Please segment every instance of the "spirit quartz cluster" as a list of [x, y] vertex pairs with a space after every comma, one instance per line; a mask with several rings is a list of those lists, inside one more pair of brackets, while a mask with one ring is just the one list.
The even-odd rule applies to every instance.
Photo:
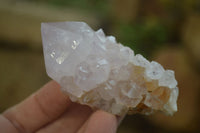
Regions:
[[113, 36], [105, 36], [105, 35], [102, 29], [95, 31], [90, 28], [85, 22], [58, 22], [56, 23], [42, 23], [42, 28], [41, 26], [44, 53], [46, 69], [49, 76], [60, 84], [62, 91], [68, 95], [72, 101], [87, 105], [95, 109], [101, 109], [116, 115], [122, 115], [127, 112], [131, 114], [136, 113], [140, 113], [149, 114], [155, 111], [161, 111], [170, 115], [177, 111], [177, 101], [178, 93], [177, 82], [174, 76], [174, 71], [170, 70], [166, 70], [158, 63], [154, 61], [150, 62], [141, 55], [137, 54], [135, 55], [133, 50], [117, 42]]

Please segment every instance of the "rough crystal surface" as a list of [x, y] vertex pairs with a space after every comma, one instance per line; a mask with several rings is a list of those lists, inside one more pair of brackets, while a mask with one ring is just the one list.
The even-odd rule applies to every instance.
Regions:
[[177, 111], [177, 105], [176, 103], [178, 95], [177, 81], [175, 79], [173, 70], [166, 70], [158, 63], [154, 61], [150, 62], [141, 55], [140, 54], [136, 54], [128, 47], [126, 47], [119, 43], [117, 43], [115, 37], [111, 36], [105, 36], [105, 35], [102, 29], [95, 31], [90, 28], [85, 22], [58, 22], [56, 23], [43, 23], [41, 28], [46, 69], [49, 76], [58, 82], [62, 86], [61, 90], [68, 94], [72, 101], [88, 105], [94, 108], [102, 109], [106, 111], [117, 115], [121, 115], [127, 112], [132, 113], [142, 113], [149, 114], [155, 111], [161, 111], [167, 114], [172, 114]]

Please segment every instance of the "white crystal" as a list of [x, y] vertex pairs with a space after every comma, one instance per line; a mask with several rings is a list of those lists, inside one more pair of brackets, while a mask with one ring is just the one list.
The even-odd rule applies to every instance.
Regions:
[[134, 52], [128, 47], [126, 47], [119, 43], [117, 43], [115, 37], [111, 36], [105, 36], [103, 30], [93, 31], [85, 22], [60, 22], [56, 23], [43, 23], [41, 28], [46, 69], [49, 76], [60, 84], [62, 91], [68, 94], [72, 101], [88, 105], [94, 108], [98, 108], [117, 115], [121, 115], [127, 112], [132, 113], [138, 112], [148, 114], [158, 110], [168, 114], [172, 114], [177, 111], [177, 105], [176, 103], [178, 95], [177, 81], [175, 79], [173, 71], [164, 69], [160, 64], [154, 61], [150, 62], [141, 55], [140, 54], [134, 55]]
[[159, 81], [159, 86], [165, 86], [173, 89], [174, 88], [177, 86], [177, 81], [175, 80], [174, 71], [170, 70], [166, 70], [163, 74], [161, 78], [157, 81]]
[[133, 64], [137, 66], [144, 67], [144, 68], [150, 65], [150, 62], [141, 55], [139, 54], [137, 54], [134, 58], [134, 59], [130, 61], [134, 63]]
[[156, 80], [156, 79], [160, 79], [163, 74], [165, 70], [164, 69], [161, 65], [154, 61], [153, 60], [150, 64], [150, 65], [147, 66], [145, 71], [146, 75], [148, 78]]

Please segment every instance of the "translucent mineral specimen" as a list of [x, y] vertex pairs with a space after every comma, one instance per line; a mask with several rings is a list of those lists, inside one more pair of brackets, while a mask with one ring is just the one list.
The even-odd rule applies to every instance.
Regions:
[[150, 62], [141, 55], [140, 54], [134, 55], [134, 52], [128, 47], [123, 46], [122, 44], [116, 42], [115, 37], [111, 36], [105, 36], [105, 35], [102, 29], [95, 31], [90, 28], [85, 22], [58, 22], [56, 23], [43, 23], [41, 28], [46, 69], [49, 76], [56, 81], [62, 86], [62, 91], [68, 94], [72, 101], [91, 106], [93, 108], [101, 109], [117, 115], [121, 115], [127, 112], [130, 113], [140, 113], [149, 114], [155, 111], [161, 111], [167, 114], [172, 114], [177, 111], [177, 105], [176, 103], [178, 95], [177, 81], [175, 80], [174, 71], [166, 70], [158, 63], [154, 61]]

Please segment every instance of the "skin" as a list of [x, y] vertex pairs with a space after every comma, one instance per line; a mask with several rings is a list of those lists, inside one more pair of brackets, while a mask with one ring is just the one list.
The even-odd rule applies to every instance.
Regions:
[[86, 106], [71, 102], [69, 98], [60, 91], [60, 87], [55, 81], [51, 81], [45, 85], [40, 89], [36, 92], [20, 103], [8, 109], [0, 115], [0, 128], [2, 133], [116, 133], [118, 124], [118, 119], [113, 115], [103, 111], [99, 110], [93, 111], [87, 106]]

